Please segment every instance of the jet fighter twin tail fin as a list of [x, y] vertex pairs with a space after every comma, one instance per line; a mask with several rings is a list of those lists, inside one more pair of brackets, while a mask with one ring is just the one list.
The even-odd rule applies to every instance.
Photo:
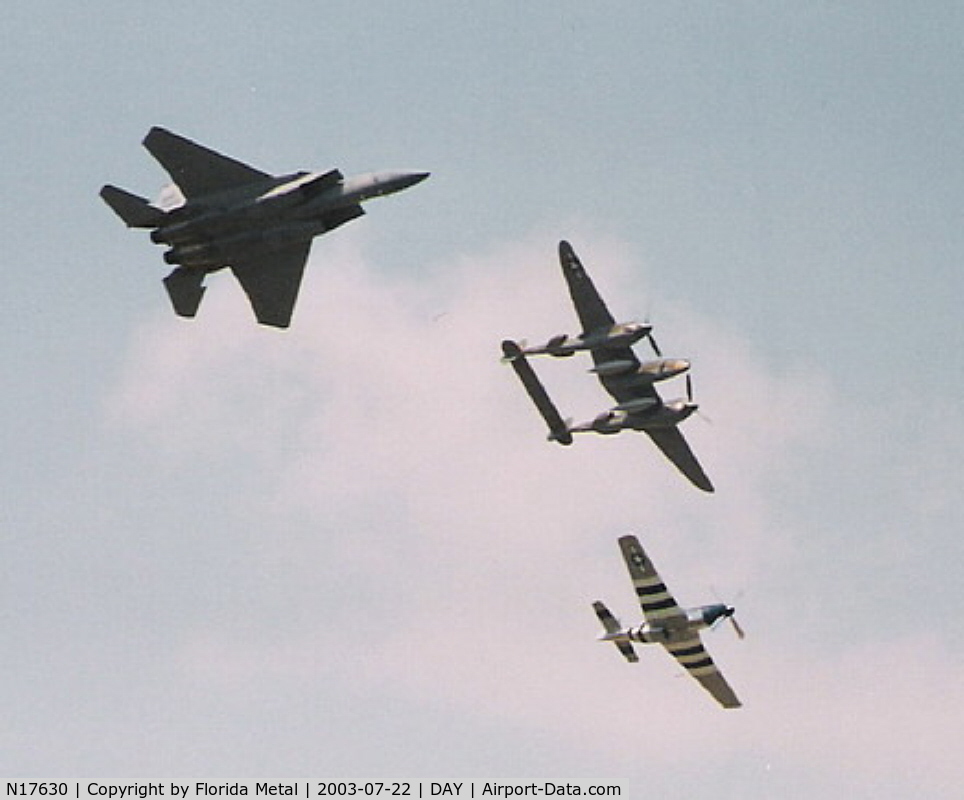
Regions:
[[180, 316], [191, 318], [195, 316], [206, 289], [202, 284], [206, 273], [202, 270], [179, 267], [164, 279], [164, 284], [176, 313]]
[[105, 185], [100, 192], [100, 196], [129, 227], [138, 228], [155, 228], [163, 224], [166, 215], [164, 211], [152, 205], [145, 199], [112, 185]]
[[600, 601], [594, 601], [593, 606], [595, 613], [605, 629], [606, 633], [601, 638], [612, 642], [626, 659], [629, 662], [634, 663], [638, 661], [638, 657], [629, 638], [622, 634], [622, 626], [605, 605]]

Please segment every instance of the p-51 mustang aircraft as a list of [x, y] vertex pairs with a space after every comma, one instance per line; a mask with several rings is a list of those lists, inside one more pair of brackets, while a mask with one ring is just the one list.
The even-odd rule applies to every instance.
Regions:
[[[568, 242], [562, 241], [558, 247], [561, 265], [584, 332], [575, 337], [564, 335], [554, 337], [545, 345], [530, 348], [506, 339], [502, 344], [504, 360], [511, 363], [550, 429], [549, 438], [566, 445], [572, 443], [572, 433], [588, 432], [613, 434], [625, 429], [644, 431], [660, 449], [695, 486], [710, 493], [714, 488], [677, 426], [699, 408], [692, 398], [692, 384], [687, 374], [687, 398], [664, 402], [655, 389], [655, 383], [686, 373], [691, 366], [688, 360], [663, 358], [652, 336], [651, 326], [644, 323], [616, 323]], [[526, 358], [530, 354], [569, 356], [581, 350], [589, 350], [595, 364], [591, 371], [618, 404], [589, 422], [572, 425], [562, 419]], [[631, 345], [643, 338], [649, 339], [658, 359], [640, 362]]]
[[405, 189], [427, 178], [428, 172], [391, 172], [373, 173], [345, 179], [340, 171], [303, 172], [274, 176], [227, 157], [159, 127], [152, 128], [142, 143], [172, 177], [186, 202], [167, 211], [151, 204], [146, 199], [107, 184], [99, 194], [129, 227], [152, 229], [151, 241], [168, 246], [163, 259], [176, 267], [164, 282], [177, 315], [195, 317], [205, 289], [203, 283], [207, 274], [229, 266], [246, 292], [259, 323], [282, 328], [289, 326], [312, 239], [365, 214], [361, 202]]
[[735, 621], [733, 608], [722, 604], [706, 606], [685, 610], [678, 605], [663, 582], [635, 536], [627, 535], [618, 540], [646, 621], [638, 627], [624, 628], [601, 601], [593, 602], [593, 607], [606, 632], [599, 637], [602, 641], [613, 642], [628, 662], [637, 662], [638, 658], [632, 642], [661, 644], [724, 708], [738, 708], [741, 703], [704, 648], [698, 630], [713, 626], [724, 619], [729, 619], [739, 637], [743, 639], [743, 632]]

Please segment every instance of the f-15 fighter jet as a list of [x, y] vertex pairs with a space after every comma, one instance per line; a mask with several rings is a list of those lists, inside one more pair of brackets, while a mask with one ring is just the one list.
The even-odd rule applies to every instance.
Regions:
[[[664, 402], [655, 389], [655, 383], [686, 373], [691, 366], [688, 360], [663, 358], [652, 336], [650, 326], [638, 323], [617, 325], [570, 245], [564, 241], [559, 244], [561, 266], [584, 332], [576, 337], [557, 337], [544, 347], [527, 348], [508, 340], [502, 343], [504, 359], [512, 364], [550, 429], [549, 438], [564, 444], [572, 443], [572, 433], [591, 432], [602, 434], [614, 434], [626, 429], [644, 431], [660, 449], [695, 486], [710, 493], [714, 488], [677, 426], [699, 408], [693, 400], [691, 382], [687, 374], [687, 398]], [[554, 352], [549, 346], [554, 340], [566, 345], [573, 350], [589, 350], [594, 362], [593, 373], [618, 404], [590, 421], [574, 425], [564, 422], [526, 359], [528, 353], [558, 355], [572, 353]], [[640, 362], [630, 344], [644, 337], [649, 339], [658, 359]]]
[[258, 322], [283, 329], [289, 326], [312, 239], [365, 214], [361, 202], [405, 189], [427, 178], [427, 172], [386, 172], [366, 174], [346, 179], [337, 169], [326, 172], [300, 172], [275, 176], [249, 166], [158, 127], [152, 128], [142, 143], [171, 176], [186, 202], [166, 211], [127, 191], [107, 184], [99, 194], [129, 227], [152, 229], [151, 241], [168, 247], [163, 259], [176, 267], [164, 282], [177, 315], [194, 317], [205, 291], [204, 281], [207, 274], [230, 266], [248, 296]]
[[632, 642], [661, 644], [724, 708], [738, 708], [741, 703], [704, 648], [699, 633], [701, 629], [712, 627], [722, 620], [728, 618], [739, 636], [743, 638], [743, 632], [735, 621], [733, 608], [722, 604], [711, 605], [685, 610], [680, 607], [668, 590], [635, 536], [630, 535], [619, 538], [619, 544], [646, 621], [638, 627], [624, 628], [601, 601], [593, 602], [593, 607], [606, 632], [598, 638], [615, 644], [627, 661], [637, 662], [638, 658]]

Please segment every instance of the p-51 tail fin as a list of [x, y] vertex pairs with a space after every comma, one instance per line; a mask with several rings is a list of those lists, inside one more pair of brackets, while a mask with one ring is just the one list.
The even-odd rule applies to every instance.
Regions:
[[607, 641], [611, 641], [628, 661], [634, 663], [638, 661], [638, 657], [628, 637], [623, 634], [621, 625], [603, 602], [595, 601], [592, 606], [596, 614], [606, 631], [600, 638]]
[[146, 199], [114, 186], [106, 185], [100, 190], [100, 196], [129, 227], [138, 228], [155, 228], [163, 224], [165, 217], [165, 212], [150, 204]]

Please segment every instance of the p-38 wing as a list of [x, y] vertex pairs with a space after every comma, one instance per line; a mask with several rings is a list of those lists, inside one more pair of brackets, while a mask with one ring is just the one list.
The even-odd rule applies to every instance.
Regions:
[[[689, 361], [677, 359], [663, 359], [652, 339], [651, 326], [638, 323], [617, 324], [570, 244], [563, 240], [559, 245], [559, 258], [565, 280], [583, 330], [578, 337], [558, 336], [542, 347], [524, 347], [511, 341], [503, 341], [504, 360], [511, 364], [550, 429], [550, 439], [570, 445], [573, 432], [615, 433], [624, 429], [643, 430], [669, 460], [697, 487], [710, 493], [715, 489], [676, 424], [697, 409], [691, 397], [665, 404], [655, 388], [655, 383], [685, 372], [689, 367]], [[572, 426], [564, 422], [526, 358], [527, 354], [571, 355], [578, 350], [589, 350], [599, 382], [616, 401], [615, 408], [600, 415], [591, 422]], [[660, 359], [641, 363], [631, 345], [641, 337], [648, 337]], [[687, 379], [688, 395], [691, 383]]]
[[[642, 429], [670, 461], [697, 487], [706, 492], [714, 492], [714, 487], [677, 425], [654, 427], [643, 427]], [[599, 381], [612, 397], [621, 405], [631, 404], [635, 401], [655, 400], [656, 407], [663, 402], [652, 385], [622, 385], [616, 379], [600, 374]], [[627, 347], [621, 349], [616, 357], [638, 362], [631, 348]], [[594, 350], [593, 354], [594, 360], [599, 357]]]
[[[623, 364], [623, 373], [639, 370], [640, 362], [630, 345], [606, 344], [591, 348], [591, 355], [601, 384], [620, 406], [632, 407], [635, 402], [642, 407], [649, 405], [654, 409], [662, 405], [662, 400], [652, 383], [628, 382], [618, 374], [608, 374], [604, 365]], [[614, 319], [570, 244], [563, 240], [559, 246], [560, 261], [572, 300], [584, 331], [598, 330], [614, 325]], [[713, 493], [714, 488], [678, 427], [641, 427], [667, 457], [697, 488]]]

